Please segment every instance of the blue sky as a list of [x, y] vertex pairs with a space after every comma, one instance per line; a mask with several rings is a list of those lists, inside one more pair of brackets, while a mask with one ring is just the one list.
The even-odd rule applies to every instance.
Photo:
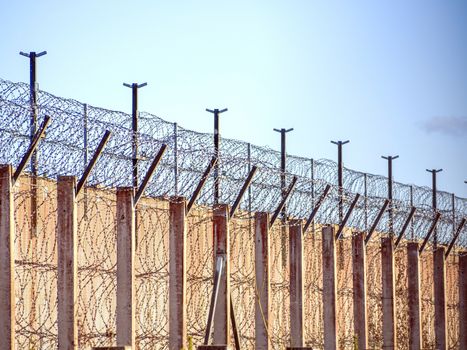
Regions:
[[48, 55], [38, 59], [38, 77], [40, 88], [60, 96], [73, 98], [97, 106], [129, 112], [131, 108], [131, 90], [122, 86], [123, 82], [149, 82], [140, 92], [140, 108], [187, 128], [203, 132], [212, 132], [212, 117], [204, 108], [230, 108], [221, 118], [221, 135], [279, 149], [280, 137], [272, 128], [295, 128], [288, 136], [288, 153], [300, 156], [335, 159], [337, 150], [330, 140], [352, 140], [344, 149], [344, 164], [349, 168], [376, 174], [386, 174], [386, 163], [380, 155], [401, 155], [394, 163], [395, 181], [431, 186], [431, 176], [425, 168], [444, 168], [438, 179], [438, 188], [467, 197], [467, 83], [467, 2], [463, 1], [237, 1], [233, 2], [213, 1], [14, 1], [0, 0], [0, 76], [11, 81], [28, 81], [28, 59], [18, 55], [19, 51], [48, 51]]

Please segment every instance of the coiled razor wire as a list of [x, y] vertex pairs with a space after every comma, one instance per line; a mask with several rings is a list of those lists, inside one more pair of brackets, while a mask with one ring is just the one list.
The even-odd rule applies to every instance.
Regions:
[[[90, 106], [72, 99], [61, 98], [39, 90], [36, 107], [38, 125], [47, 114], [53, 119], [38, 149], [37, 175], [54, 179], [61, 175], [72, 175], [80, 177], [105, 131], [110, 130], [112, 135], [88, 180], [88, 185], [111, 188], [132, 185], [133, 133], [131, 129], [132, 116], [125, 113]], [[290, 183], [294, 175], [298, 178], [297, 185], [287, 203], [287, 213], [290, 217], [307, 218], [327, 184], [332, 186], [330, 193], [322, 205], [315, 219], [316, 224], [337, 224], [341, 222], [337, 209], [341, 198], [345, 213], [357, 192], [361, 195], [347, 225], [357, 230], [368, 231], [387, 197], [388, 181], [386, 177], [363, 173], [345, 168], [343, 176], [343, 191], [338, 191], [337, 182], [338, 167], [335, 162], [323, 159], [316, 160], [288, 155], [286, 169], [286, 182]], [[212, 134], [200, 133], [185, 129], [149, 113], [141, 112], [139, 116], [139, 130], [137, 134], [139, 154], [138, 167], [139, 183], [163, 143], [169, 147], [146, 190], [146, 195], [167, 197], [174, 195], [190, 197], [214, 153]], [[240, 204], [240, 208], [249, 211], [274, 212], [281, 199], [281, 188], [280, 153], [265, 147], [260, 147], [236, 140], [222, 139], [219, 158], [220, 202], [232, 204], [253, 165], [259, 167], [249, 191]], [[0, 79], [0, 163], [17, 166], [29, 146], [31, 137], [31, 108], [29, 85]], [[399, 232], [413, 205], [418, 210], [403, 237], [409, 239], [423, 239], [433, 220], [434, 213], [431, 207], [432, 191], [427, 187], [412, 186], [393, 182], [392, 221], [387, 212], [377, 226], [378, 232]], [[467, 200], [439, 190], [437, 194], [437, 209], [442, 215], [436, 230], [438, 243], [447, 244], [452, 240], [458, 224], [467, 214]], [[207, 205], [213, 204], [213, 192], [214, 178], [210, 174], [197, 202]], [[465, 227], [457, 242], [461, 246], [467, 246]]]

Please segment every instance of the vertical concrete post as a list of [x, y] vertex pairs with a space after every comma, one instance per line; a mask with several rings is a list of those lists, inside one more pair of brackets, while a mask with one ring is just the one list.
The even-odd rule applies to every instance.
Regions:
[[186, 214], [186, 200], [182, 197], [173, 197], [170, 202], [169, 245], [170, 254], [169, 267], [169, 350], [176, 350], [185, 349], [187, 345], [187, 319], [186, 296], [186, 251], [187, 237]]
[[0, 316], [0, 338], [5, 348], [14, 350], [15, 346], [15, 294], [14, 261], [15, 256], [14, 249], [14, 206], [12, 176], [13, 173], [11, 165], [0, 165]]
[[117, 330], [117, 346], [135, 346], [135, 281], [134, 270], [135, 248], [135, 221], [134, 198], [134, 189], [131, 187], [117, 188], [117, 297], [116, 312], [117, 320], [116, 324]]
[[76, 179], [72, 176], [62, 176], [58, 178], [57, 189], [57, 210], [58, 214], [57, 221], [58, 272], [57, 286], [58, 302], [58, 350], [64, 350], [77, 349], [78, 345], [77, 312], [77, 210], [75, 188], [76, 190]]
[[271, 292], [270, 287], [270, 249], [269, 226], [269, 217], [268, 213], [262, 212], [255, 213], [255, 265], [256, 287], [255, 320], [255, 348], [267, 350], [272, 349], [269, 336], [272, 322], [270, 318], [270, 312], [271, 308], [270, 299]]
[[229, 220], [229, 210], [228, 205], [220, 204], [214, 206], [213, 213], [214, 252], [217, 256], [222, 255], [224, 256], [223, 272], [220, 281], [218, 296], [214, 318], [214, 322], [213, 326], [214, 330], [213, 339], [215, 345], [230, 345], [230, 261], [229, 263], [230, 257]]
[[419, 244], [416, 242], [409, 242], [407, 245], [407, 264], [408, 288], [409, 328], [409, 350], [416, 350], [421, 349], [422, 345], [421, 332], [421, 310], [420, 287], [419, 257]]
[[396, 341], [395, 296], [394, 255], [394, 243], [392, 237], [383, 237], [381, 240], [381, 253], [382, 275], [382, 303], [383, 325], [383, 349], [396, 349]]
[[465, 253], [459, 256], [459, 268], [458, 272], [459, 294], [459, 334], [460, 338], [459, 341], [460, 349], [467, 349], [467, 286], [467, 254]]
[[364, 232], [357, 232], [352, 237], [352, 252], [353, 274], [353, 302], [354, 324], [354, 331], [357, 338], [358, 345], [358, 349], [368, 349], [368, 335], [367, 312], [367, 305], [366, 301], [367, 295], [366, 266], [366, 257], [365, 234]]
[[[446, 280], [445, 261], [445, 247], [439, 245], [433, 254], [434, 280], [434, 292], [435, 314], [435, 335], [436, 349], [443, 350], [447, 349], [447, 338], [446, 315], [446, 297], [445, 284]], [[461, 333], [466, 331], [461, 330]]]
[[289, 243], [290, 265], [290, 338], [290, 347], [304, 347], [304, 334], [303, 311], [303, 294], [304, 290], [303, 282], [304, 278], [303, 273], [303, 235], [302, 220], [291, 220], [289, 224]]
[[323, 275], [323, 305], [324, 317], [323, 321], [324, 329], [324, 350], [335, 350], [338, 348], [337, 327], [336, 302], [337, 288], [336, 261], [336, 253], [335, 230], [333, 226], [326, 226], [322, 228], [322, 253]]

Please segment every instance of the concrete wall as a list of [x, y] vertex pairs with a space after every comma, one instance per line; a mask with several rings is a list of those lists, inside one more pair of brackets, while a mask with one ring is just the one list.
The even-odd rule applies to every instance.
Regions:
[[[16, 338], [17, 349], [49, 349], [57, 346], [57, 247], [56, 243], [57, 209], [57, 183], [41, 178], [33, 188], [29, 177], [23, 176], [15, 188], [15, 260]], [[116, 198], [115, 191], [92, 188], [88, 188], [77, 197], [78, 219], [78, 292], [77, 319], [79, 347], [116, 345]], [[143, 198], [136, 210], [136, 251], [135, 255], [136, 305], [136, 341], [138, 349], [168, 348], [169, 302], [169, 200]], [[212, 289], [213, 263], [214, 265], [212, 213], [209, 208], [195, 207], [187, 217], [187, 329], [195, 344], [201, 344], [204, 335]], [[232, 299], [243, 349], [253, 349], [255, 340], [255, 305], [256, 301], [254, 215], [240, 213], [230, 221], [230, 264]], [[270, 323], [272, 348], [277, 349], [290, 345], [289, 295], [289, 264], [288, 227], [278, 220], [270, 230], [271, 292], [271, 306]], [[304, 237], [304, 331], [305, 345], [322, 349], [324, 342], [322, 288], [323, 288], [321, 226], [315, 224], [315, 232], [309, 230]], [[340, 349], [353, 349], [355, 341], [354, 333], [351, 229], [345, 229], [342, 241], [336, 242], [337, 304], [337, 336]], [[366, 249], [367, 273], [368, 340], [370, 348], [382, 348], [382, 308], [380, 235], [375, 234]], [[401, 348], [406, 348], [408, 343], [407, 261], [405, 243], [401, 243], [395, 254], [395, 263], [397, 342]], [[433, 259], [430, 247], [420, 256], [423, 347], [434, 346]], [[447, 261], [446, 279], [448, 345], [452, 348], [456, 346], [459, 336], [457, 255], [453, 253]], [[32, 208], [32, 196], [36, 196], [37, 208]]]

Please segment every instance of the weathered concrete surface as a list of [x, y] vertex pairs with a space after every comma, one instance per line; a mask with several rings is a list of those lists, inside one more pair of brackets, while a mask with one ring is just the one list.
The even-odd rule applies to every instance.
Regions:
[[304, 279], [303, 272], [303, 235], [302, 220], [291, 220], [289, 224], [289, 238], [290, 272], [290, 344], [292, 348], [301, 348], [304, 344], [304, 320], [303, 316], [304, 312], [304, 305], [303, 301], [304, 287], [303, 283]]
[[231, 329], [230, 312], [230, 250], [229, 227], [229, 206], [221, 204], [215, 206], [213, 212], [214, 254], [222, 254], [224, 258], [223, 272], [221, 276], [215, 313], [213, 323], [213, 343], [230, 345], [231, 340], [230, 333]]
[[381, 244], [382, 286], [383, 331], [383, 349], [396, 349], [396, 332], [395, 303], [395, 291], [394, 246], [393, 237], [381, 237]]
[[116, 312], [117, 316], [117, 345], [122, 346], [135, 346], [135, 311], [136, 307], [135, 300], [135, 278], [134, 274], [135, 264], [135, 212], [133, 203], [134, 191], [130, 186], [129, 188], [118, 188], [117, 191], [117, 308]]
[[323, 283], [323, 306], [324, 316], [323, 320], [324, 326], [324, 350], [334, 350], [338, 349], [336, 303], [337, 289], [336, 260], [336, 251], [335, 230], [333, 226], [326, 226], [322, 228], [322, 239]]
[[407, 268], [408, 282], [408, 289], [409, 327], [409, 349], [414, 350], [421, 349], [422, 345], [421, 332], [421, 310], [420, 287], [419, 255], [419, 244], [416, 242], [409, 242], [407, 245], [407, 254], [408, 264]]
[[12, 177], [13, 172], [11, 166], [3, 164], [0, 168], [0, 316], [0, 339], [6, 349], [15, 350], [15, 286], [14, 263], [15, 256], [14, 243], [14, 207]]
[[172, 198], [170, 203], [169, 244], [170, 255], [169, 264], [169, 350], [179, 350], [187, 346], [187, 308], [186, 299], [187, 277], [186, 254], [187, 238], [186, 215], [186, 201], [183, 197]]
[[366, 269], [366, 257], [365, 234], [364, 232], [357, 232], [352, 237], [352, 249], [353, 271], [353, 297], [354, 329], [358, 344], [358, 349], [368, 349], [368, 335], [367, 312], [367, 292]]
[[[443, 350], [447, 350], [447, 336], [446, 313], [446, 277], [445, 254], [445, 248], [439, 245], [433, 253], [434, 287], [435, 318], [435, 331], [436, 349]], [[461, 333], [463, 332], [461, 328]]]
[[58, 298], [58, 350], [64, 350], [77, 349], [78, 345], [77, 302], [77, 214], [76, 198], [75, 195], [76, 181], [75, 177], [67, 176], [58, 178], [57, 211], [58, 211], [57, 224], [58, 266], [57, 288]]
[[270, 248], [269, 225], [269, 217], [268, 213], [255, 213], [255, 267], [256, 289], [255, 314], [255, 349], [272, 349], [269, 337], [272, 329], [271, 310], [270, 266]]

